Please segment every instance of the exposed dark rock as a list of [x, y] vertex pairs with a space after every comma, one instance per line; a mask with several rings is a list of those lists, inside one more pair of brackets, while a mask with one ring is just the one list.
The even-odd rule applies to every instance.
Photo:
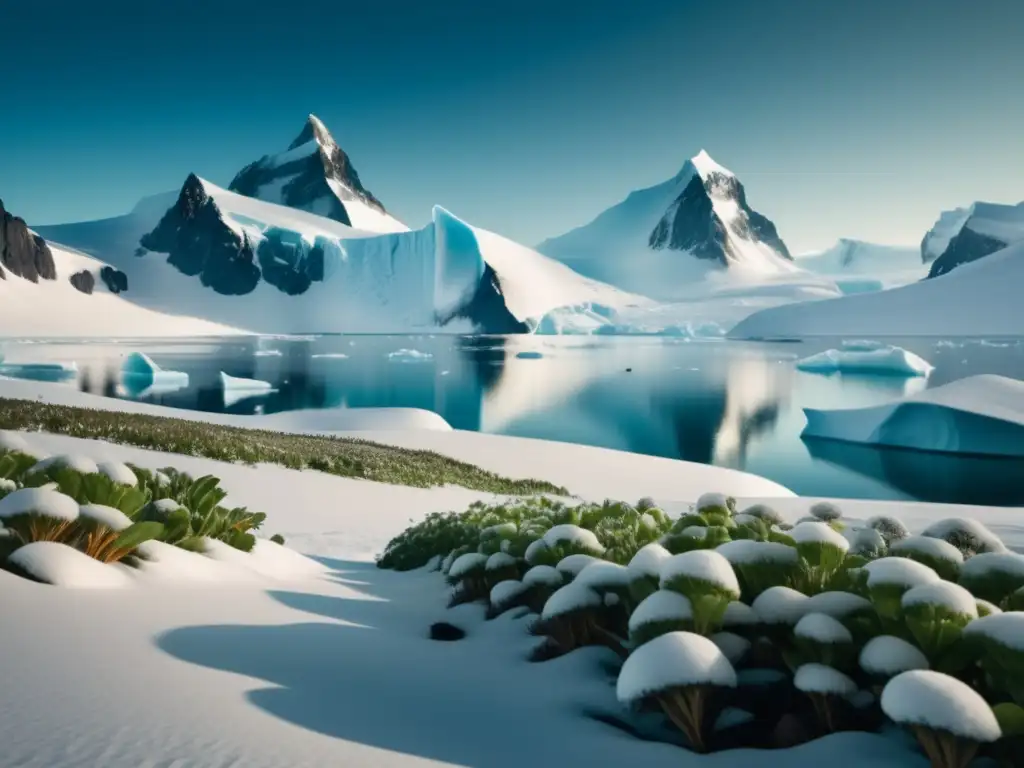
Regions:
[[95, 279], [92, 273], [88, 270], [84, 270], [73, 274], [69, 277], [69, 282], [79, 291], [85, 294], [92, 294], [95, 286]]
[[977, 233], [965, 225], [950, 241], [945, 251], [932, 263], [927, 277], [932, 278], [945, 274], [962, 265], [982, 258], [1007, 247], [1007, 243], [992, 237]]
[[322, 245], [311, 248], [305, 244], [300, 236], [295, 233], [272, 227], [264, 233], [264, 239], [259, 245], [257, 252], [260, 269], [265, 280], [287, 294], [296, 295], [304, 293], [314, 279], [323, 279], [324, 249]]
[[469, 319], [476, 326], [489, 334], [517, 334], [530, 332], [529, 326], [515, 318], [508, 309], [505, 303], [499, 277], [487, 263], [482, 277], [472, 298], [464, 305], [445, 317], [438, 317], [438, 323], [443, 326], [457, 318]]
[[55, 280], [57, 276], [53, 255], [44, 239], [31, 232], [23, 219], [14, 216], [7, 212], [0, 200], [0, 266], [0, 276], [3, 268], [15, 275], [35, 283], [41, 280]]
[[168, 254], [168, 262], [187, 275], [200, 277], [202, 284], [223, 295], [244, 295], [254, 290], [259, 280], [260, 273], [252, 246], [247, 237], [240, 236], [225, 223], [215, 202], [206, 192], [200, 180], [193, 174], [188, 177], [174, 206], [168, 210], [155, 229], [140, 239], [140, 245], [147, 250]]
[[715, 213], [712, 204], [712, 196], [730, 198], [737, 202], [742, 215], [732, 223], [734, 234], [740, 237], [763, 242], [777, 251], [785, 258], [792, 259], [774, 224], [766, 217], [750, 208], [747, 202], [744, 188], [736, 177], [712, 171], [703, 179], [696, 173], [651, 233], [648, 242], [650, 248], [687, 251], [698, 259], [715, 261], [725, 267], [740, 256], [730, 252], [724, 224]]
[[128, 290], [128, 282], [127, 275], [121, 271], [106, 265], [100, 269], [100, 277], [103, 281], [111, 293], [118, 294]]
[[[231, 182], [229, 189], [243, 195], [259, 198], [260, 187], [286, 180], [280, 187], [280, 198], [270, 201], [315, 213], [351, 226], [351, 219], [344, 205], [344, 200], [358, 200], [382, 213], [386, 212], [379, 200], [364, 187], [349, 157], [336, 143], [321, 121], [311, 114], [302, 131], [288, 148], [288, 153], [315, 141], [316, 147], [311, 145], [309, 153], [281, 162], [280, 156], [266, 156], [244, 168]], [[337, 182], [334, 190], [328, 183], [328, 179]]]
[[466, 632], [462, 629], [456, 626], [446, 622], [438, 622], [431, 625], [429, 632], [430, 639], [440, 641], [444, 641], [448, 642], [461, 640], [466, 636]]

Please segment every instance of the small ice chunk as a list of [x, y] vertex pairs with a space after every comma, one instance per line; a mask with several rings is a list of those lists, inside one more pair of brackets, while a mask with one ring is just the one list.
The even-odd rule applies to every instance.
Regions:
[[550, 586], [559, 587], [564, 584], [564, 577], [555, 567], [547, 565], [537, 565], [527, 571], [522, 580], [523, 584], [529, 587], [540, 586]]
[[905, 538], [893, 543], [891, 549], [892, 553], [912, 552], [928, 556], [933, 558], [958, 564], [964, 564], [964, 558], [960, 550], [943, 539], [921, 535], [916, 535]]
[[509, 604], [517, 598], [527, 590], [528, 586], [517, 580], [506, 580], [500, 582], [493, 587], [490, 593], [489, 598], [491, 604], [495, 609], [500, 609]]
[[964, 630], [964, 634], [985, 637], [992, 641], [1018, 652], [1024, 651], [1024, 612], [1008, 611], [979, 618], [967, 624]]
[[515, 567], [517, 562], [515, 558], [504, 552], [500, 551], [491, 555], [486, 561], [485, 568], [488, 572], [504, 568]]
[[808, 597], [794, 589], [779, 585], [768, 588], [755, 599], [751, 607], [763, 623], [771, 625], [784, 624], [795, 625], [808, 610]]
[[657, 590], [644, 599], [634, 610], [629, 619], [628, 628], [631, 633], [648, 624], [670, 621], [685, 621], [693, 619], [692, 606], [688, 598], [676, 592], [669, 590]]
[[47, 488], [24, 488], [11, 493], [0, 500], [0, 520], [4, 520], [21, 514], [32, 513], [52, 518], [69, 521], [75, 521], [79, 515], [79, 505], [74, 499], [60, 492]]
[[971, 741], [985, 743], [996, 741], [1001, 737], [1001, 729], [991, 708], [981, 696], [968, 685], [950, 676], [930, 670], [912, 670], [896, 675], [884, 688], [881, 698], [881, 708], [890, 719], [900, 724], [921, 726], [946, 732]]
[[98, 464], [89, 457], [79, 455], [63, 454], [49, 457], [38, 462], [30, 468], [29, 473], [41, 472], [51, 468], [67, 468], [82, 474], [95, 474], [99, 472]]
[[842, 624], [834, 618], [824, 613], [808, 613], [799, 620], [794, 629], [795, 636], [808, 640], [824, 644], [852, 643], [853, 639], [849, 630]]
[[830, 349], [797, 361], [795, 365], [798, 370], [817, 373], [875, 374], [910, 377], [929, 376], [934, 369], [932, 365], [918, 355], [900, 347], [888, 346], [869, 350], [839, 349]]
[[455, 559], [448, 572], [449, 579], [458, 580], [471, 573], [478, 570], [484, 570], [486, 567], [488, 556], [477, 552], [470, 552], [462, 555]]
[[135, 487], [138, 485], [138, 479], [134, 472], [126, 465], [120, 462], [109, 461], [107, 462], [99, 462], [97, 466], [100, 473], [104, 475], [115, 483]]
[[84, 517], [94, 521], [114, 531], [120, 531], [125, 529], [132, 525], [132, 520], [120, 510], [109, 506], [97, 504], [86, 504], [80, 506], [79, 511], [80, 517]]
[[388, 360], [392, 362], [403, 363], [422, 363], [427, 362], [433, 359], [433, 354], [413, 349], [403, 348], [388, 354]]
[[961, 614], [973, 618], [977, 618], [977, 604], [973, 595], [962, 586], [946, 581], [936, 581], [911, 588], [903, 595], [901, 603], [904, 609], [917, 605], [926, 605], [940, 607], [957, 614]]
[[845, 697], [852, 695], [857, 691], [857, 687], [853, 680], [846, 675], [831, 667], [822, 664], [810, 663], [801, 666], [797, 669], [794, 678], [794, 684], [797, 689], [807, 693]]
[[599, 562], [599, 559], [590, 555], [582, 554], [574, 554], [566, 557], [559, 561], [556, 567], [559, 572], [574, 578], [585, 568], [592, 563]]
[[720, 554], [711, 550], [695, 550], [672, 556], [662, 564], [660, 585], [664, 587], [672, 581], [681, 578], [698, 579], [712, 584], [720, 589], [733, 594], [738, 598], [740, 594], [740, 588], [734, 571], [728, 560]]
[[8, 560], [42, 582], [57, 586], [73, 588], [118, 588], [128, 586], [132, 581], [124, 569], [116, 565], [103, 563], [65, 544], [51, 541], [35, 541], [21, 547], [9, 556]]
[[844, 552], [848, 551], [850, 543], [844, 536], [825, 523], [818, 521], [812, 522], [808, 521], [797, 524], [788, 534], [797, 544], [814, 543], [829, 544]]
[[553, 548], [564, 544], [578, 547], [598, 555], [603, 553], [604, 549], [597, 537], [593, 532], [573, 524], [561, 524], [552, 527], [544, 534], [543, 539], [548, 547]]
[[563, 615], [574, 612], [603, 606], [603, 601], [600, 594], [588, 587], [570, 583], [554, 592], [546, 602], [542, 611], [542, 619], [548, 620]]
[[719, 545], [715, 550], [733, 565], [739, 565], [757, 563], [796, 564], [799, 559], [798, 551], [790, 546], [778, 542], [764, 541], [749, 539], [739, 539]]
[[689, 632], [675, 631], [658, 637], [634, 650], [624, 663], [617, 681], [617, 697], [623, 704], [631, 704], [671, 688], [691, 686], [715, 686], [732, 688], [736, 686], [736, 672], [720, 649], [709, 639]]
[[860, 654], [859, 662], [862, 669], [872, 675], [891, 676], [914, 669], [926, 669], [930, 666], [926, 657], [917, 647], [898, 637], [887, 635], [882, 635], [873, 638], [866, 643]]
[[603, 590], [611, 588], [627, 588], [632, 579], [630, 572], [626, 566], [604, 561], [595, 561], [583, 568], [575, 578], [576, 583], [599, 590]]
[[740, 662], [750, 649], [751, 645], [750, 641], [736, 634], [729, 632], [719, 632], [711, 635], [709, 639], [717, 645], [732, 665], [736, 665]]
[[868, 587], [891, 585], [909, 588], [940, 581], [938, 574], [929, 567], [911, 559], [902, 557], [886, 557], [867, 563], [864, 567], [868, 574]]
[[659, 579], [662, 564], [673, 555], [662, 545], [655, 542], [641, 547], [629, 562], [628, 567], [633, 574], [638, 577], [642, 576]]

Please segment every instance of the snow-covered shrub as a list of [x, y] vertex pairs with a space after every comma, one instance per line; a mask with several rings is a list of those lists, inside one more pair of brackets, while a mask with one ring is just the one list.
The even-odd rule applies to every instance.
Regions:
[[728, 560], [719, 553], [709, 550], [696, 550], [672, 556], [662, 564], [660, 587], [680, 593], [690, 600], [693, 610], [694, 631], [700, 634], [710, 634], [720, 627], [727, 605], [740, 597], [740, 588], [734, 571]]
[[847, 670], [852, 667], [856, 655], [853, 635], [843, 624], [836, 619], [824, 613], [807, 613], [798, 621], [793, 630], [795, 649], [802, 663], [817, 663], [838, 669]]
[[808, 613], [821, 613], [838, 620], [851, 634], [855, 644], [859, 646], [878, 634], [880, 630], [879, 620], [871, 601], [860, 595], [843, 591], [827, 591], [809, 597], [804, 605]]
[[485, 573], [488, 583], [492, 586], [502, 581], [519, 579], [521, 575], [519, 561], [505, 552], [498, 551], [488, 556], [485, 568]]
[[740, 664], [747, 655], [752, 646], [752, 642], [743, 636], [731, 632], [724, 631], [713, 634], [709, 638], [723, 653], [734, 667]]
[[867, 586], [871, 601], [883, 622], [898, 623], [902, 621], [902, 596], [911, 588], [939, 581], [940, 577], [933, 569], [917, 561], [901, 557], [886, 557], [868, 563], [864, 568], [868, 575]]
[[517, 606], [522, 605], [522, 601], [529, 590], [529, 586], [518, 580], [505, 580], [494, 585], [489, 593], [490, 615], [495, 616]]
[[695, 504], [695, 509], [696, 513], [706, 517], [709, 514], [719, 514], [729, 516], [735, 514], [736, 504], [736, 499], [717, 492], [709, 492], [701, 495], [697, 500]]
[[686, 737], [692, 749], [701, 753], [707, 750], [706, 729], [711, 714], [707, 710], [710, 696], [716, 689], [736, 687], [736, 672], [722, 651], [708, 638], [690, 632], [678, 631], [659, 636], [635, 649], [626, 660], [619, 674], [617, 684], [617, 698], [625, 705], [635, 705], [651, 698], [658, 703], [668, 718]]
[[565, 585], [566, 579], [555, 567], [546, 565], [538, 565], [527, 570], [523, 577], [522, 582], [528, 591], [522, 599], [524, 605], [528, 606], [532, 612], [540, 614], [545, 603], [555, 591]]
[[836, 576], [844, 566], [850, 545], [848, 539], [827, 524], [817, 520], [797, 524], [789, 533], [802, 560], [801, 566], [792, 584], [808, 595], [824, 591], [831, 587]]
[[894, 517], [885, 515], [881, 515], [868, 518], [866, 526], [877, 531], [883, 536], [888, 546], [909, 536], [909, 531], [905, 525], [898, 519]]
[[860, 667], [877, 683], [883, 683], [898, 674], [917, 669], [929, 669], [928, 659], [917, 647], [901, 638], [889, 635], [880, 635], [867, 642], [862, 649], [859, 656]]
[[989, 552], [975, 555], [967, 560], [962, 567], [959, 582], [978, 598], [989, 601], [997, 605], [1003, 605], [1013, 592], [1024, 587], [1024, 556], [1013, 552]]
[[659, 543], [655, 542], [641, 547], [629, 561], [628, 566], [631, 576], [630, 590], [633, 604], [638, 603], [658, 589], [661, 569], [663, 563], [673, 555]]
[[960, 574], [960, 570], [964, 563], [964, 558], [961, 551], [943, 539], [927, 536], [911, 536], [894, 543], [890, 550], [892, 556], [908, 557], [932, 568], [941, 578], [951, 581], [956, 581]]
[[842, 516], [842, 512], [840, 508], [833, 503], [826, 501], [822, 501], [811, 506], [809, 512], [812, 517], [823, 522], [828, 523], [839, 520]]
[[961, 551], [965, 559], [969, 558], [976, 554], [995, 552], [1007, 552], [1006, 547], [997, 536], [977, 520], [961, 518], [947, 518], [931, 524], [923, 531], [922, 535], [944, 540], [951, 544]]
[[25, 544], [35, 541], [54, 541], [63, 542], [76, 534], [75, 524], [79, 515], [79, 504], [72, 498], [58, 491], [37, 487], [19, 489], [0, 500], [0, 523], [12, 534]]
[[962, 630], [978, 616], [975, 598], [963, 587], [949, 581], [935, 581], [912, 588], [902, 595], [901, 605], [906, 625], [912, 634], [918, 646], [929, 660], [931, 666], [943, 671], [956, 672], [973, 659], [964, 656], [970, 649], [960, 642]]
[[875, 528], [865, 527], [854, 530], [850, 537], [850, 553], [871, 560], [885, 556], [888, 546], [884, 536]]
[[953, 677], [931, 670], [912, 670], [897, 675], [885, 686], [881, 698], [881, 708], [890, 719], [909, 728], [914, 733], [934, 768], [965, 768], [975, 755], [979, 745], [996, 741], [1001, 737], [1000, 727], [993, 712], [983, 698], [969, 686]]
[[452, 606], [477, 600], [485, 599], [489, 596], [490, 588], [486, 575], [488, 556], [478, 552], [467, 552], [454, 560], [449, 568], [447, 575], [447, 580], [454, 588], [451, 601]]
[[809, 697], [813, 705], [820, 725], [825, 733], [835, 732], [841, 723], [840, 714], [842, 704], [846, 698], [856, 693], [857, 687], [853, 680], [841, 672], [829, 666], [816, 663], [808, 663], [799, 667], [794, 676], [794, 686]]
[[1006, 612], [983, 617], [969, 623], [963, 631], [963, 636], [976, 645], [979, 653], [979, 661], [993, 687], [1012, 699], [1019, 705], [1024, 706], [1024, 612]]
[[744, 600], [750, 602], [767, 589], [779, 585], [787, 586], [792, 584], [800, 567], [799, 552], [793, 547], [774, 542], [743, 539], [721, 545], [715, 550], [731, 564], [741, 586], [741, 593]]
[[630, 615], [628, 625], [629, 637], [634, 646], [639, 646], [657, 637], [673, 631], [693, 631], [693, 609], [689, 599], [677, 592], [669, 590], [657, 590], [642, 601]]
[[801, 592], [785, 586], [775, 586], [766, 590], [753, 601], [752, 608], [761, 623], [767, 626], [793, 627], [809, 610], [808, 604], [809, 598]]
[[550, 645], [557, 654], [563, 654], [584, 646], [593, 645], [605, 645], [621, 655], [626, 654], [621, 640], [602, 626], [607, 606], [604, 597], [597, 591], [587, 586], [573, 582], [556, 590], [543, 606], [540, 620], [534, 627], [534, 632], [548, 636]]
[[755, 504], [742, 510], [742, 514], [756, 518], [761, 520], [769, 526], [783, 523], [784, 519], [781, 514], [767, 505], [763, 504]]

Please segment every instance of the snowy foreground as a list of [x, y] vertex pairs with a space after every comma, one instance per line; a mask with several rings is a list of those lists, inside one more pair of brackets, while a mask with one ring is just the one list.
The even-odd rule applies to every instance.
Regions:
[[[589, 716], [622, 713], [613, 687], [600, 669], [610, 652], [590, 647], [541, 665], [524, 661], [535, 642], [514, 612], [485, 623], [479, 605], [446, 610], [448, 589], [439, 573], [379, 571], [371, 561], [393, 535], [432, 511], [458, 509], [491, 495], [456, 488], [414, 489], [271, 467], [247, 467], [50, 435], [21, 435], [35, 452], [72, 454], [155, 469], [169, 464], [195, 475], [210, 473], [221, 478], [230, 502], [267, 512], [266, 531], [285, 535], [289, 548], [318, 557], [318, 562], [267, 555], [274, 546], [261, 541], [247, 565], [185, 553], [206, 563], [203, 569], [157, 568], [162, 578], [134, 578], [122, 588], [81, 590], [39, 585], [0, 570], [0, 602], [4, 607], [0, 740], [4, 766], [51, 768], [82, 766], [245, 766], [251, 768], [438, 765], [513, 766], [536, 762], [542, 752], [544, 765], [763, 766], [927, 766], [909, 738], [900, 733], [833, 735], [790, 750], [694, 755], [675, 746], [640, 740]], [[542, 477], [593, 500], [651, 495], [671, 514], [682, 513], [705, 489], [766, 498], [790, 520], [805, 514], [813, 500], [797, 498], [772, 482], [742, 473], [604, 450], [434, 429], [357, 433], [384, 442], [428, 448], [511, 475]], [[896, 513], [915, 531], [936, 517], [969, 516], [981, 520], [1014, 549], [1024, 549], [1020, 510], [901, 503], [841, 502], [847, 518]], [[427, 640], [428, 626], [444, 619], [469, 631], [460, 643]]]

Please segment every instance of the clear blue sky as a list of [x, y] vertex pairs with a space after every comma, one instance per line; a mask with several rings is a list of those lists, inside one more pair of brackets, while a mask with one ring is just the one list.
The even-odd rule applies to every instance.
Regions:
[[179, 187], [190, 171], [225, 185], [244, 164], [287, 146], [310, 111], [320, 116], [352, 158], [365, 183], [399, 218], [414, 226], [427, 222], [431, 204], [440, 203], [465, 219], [530, 244], [584, 222], [631, 190], [664, 180], [701, 147], [741, 176], [753, 206], [775, 220], [794, 252], [826, 246], [839, 236], [916, 244], [941, 209], [981, 199], [1016, 203], [1024, 197], [1024, 2], [1016, 0], [734, 0], [730, 2], [678, 0], [470, 0], [411, 2], [407, 0], [174, 0], [0, 0], [3, 25], [0, 130], [0, 196], [11, 210], [40, 225], [125, 213], [140, 196]]

